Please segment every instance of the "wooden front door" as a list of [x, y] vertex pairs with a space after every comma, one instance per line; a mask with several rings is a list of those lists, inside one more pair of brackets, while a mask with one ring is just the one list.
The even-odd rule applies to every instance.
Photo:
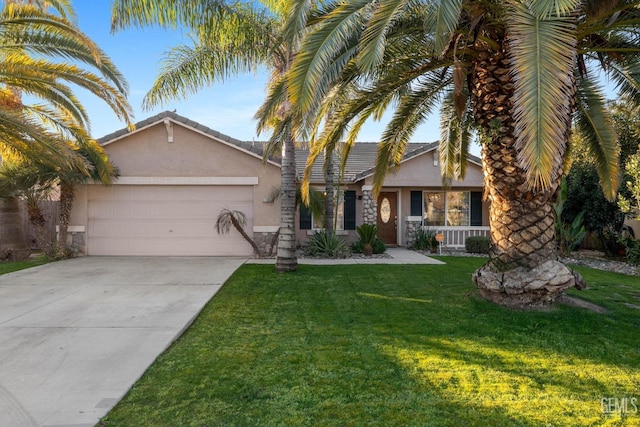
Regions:
[[397, 193], [393, 192], [384, 192], [379, 195], [377, 206], [377, 217], [378, 237], [387, 245], [397, 245], [397, 227], [398, 223], [397, 210]]

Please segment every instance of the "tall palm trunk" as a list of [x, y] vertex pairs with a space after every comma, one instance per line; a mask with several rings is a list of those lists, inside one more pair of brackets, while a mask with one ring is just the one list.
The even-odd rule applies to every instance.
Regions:
[[325, 191], [325, 210], [324, 227], [327, 233], [334, 233], [334, 195], [333, 160], [333, 153], [331, 150], [325, 149]]
[[281, 222], [276, 261], [275, 267], [277, 272], [287, 272], [297, 270], [298, 265], [296, 251], [295, 224], [296, 188], [296, 174], [295, 145], [292, 133], [290, 130], [285, 137], [282, 146], [281, 183], [281, 193], [280, 197], [281, 209]]
[[14, 197], [9, 198], [0, 198], [0, 260], [7, 260], [14, 261], [27, 259], [31, 252], [24, 233], [19, 207], [19, 200]]
[[517, 154], [512, 100], [514, 89], [510, 76], [506, 48], [496, 51], [486, 51], [475, 65], [472, 86], [472, 93], [475, 117], [482, 130], [482, 156], [485, 179], [485, 195], [490, 201], [491, 248], [489, 261], [474, 274], [474, 280], [484, 298], [505, 305], [517, 307], [526, 307], [551, 303], [568, 288], [583, 284], [581, 277], [558, 261], [555, 240], [555, 219], [553, 205], [559, 184], [560, 178], [547, 190], [532, 190], [526, 183], [526, 171], [520, 167]]
[[26, 201], [29, 221], [33, 228], [35, 238], [38, 246], [45, 256], [50, 259], [55, 257], [55, 252], [53, 243], [50, 239], [47, 230], [47, 222], [37, 199], [28, 197]]
[[75, 196], [73, 184], [71, 182], [62, 180], [60, 183], [60, 194], [59, 217], [58, 250], [59, 256], [64, 257], [69, 256], [67, 245], [67, 236], [70, 218], [73, 202]]

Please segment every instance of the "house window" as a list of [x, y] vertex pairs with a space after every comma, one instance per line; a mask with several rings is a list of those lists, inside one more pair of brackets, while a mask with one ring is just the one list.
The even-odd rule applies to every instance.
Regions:
[[425, 192], [423, 198], [424, 202], [423, 221], [424, 225], [429, 226], [445, 226], [445, 192]]
[[[481, 203], [475, 203], [472, 208], [472, 194], [476, 194], [469, 192], [463, 191], [461, 192], [422, 192], [423, 206], [423, 225], [431, 227], [446, 226], [468, 226], [472, 225], [472, 211], [475, 211], [475, 217], [480, 216], [480, 224], [475, 220], [473, 225], [477, 225], [481, 225]], [[416, 210], [417, 204], [413, 200], [417, 198], [418, 192], [412, 192], [412, 213]]]
[[[338, 193], [337, 204], [334, 211], [336, 230], [355, 230], [355, 199], [356, 201], [355, 191], [342, 191]], [[324, 228], [324, 218], [321, 216], [315, 216], [303, 204], [300, 208], [300, 229], [317, 230]]]

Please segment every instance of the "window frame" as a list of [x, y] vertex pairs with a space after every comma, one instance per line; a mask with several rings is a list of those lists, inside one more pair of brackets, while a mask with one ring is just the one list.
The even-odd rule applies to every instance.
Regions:
[[[422, 200], [420, 205], [422, 210], [421, 215], [422, 221], [422, 225], [430, 228], [445, 227], [471, 227], [471, 223], [473, 222], [473, 216], [472, 195], [474, 192], [470, 190], [464, 190], [448, 191], [433, 189], [435, 190], [419, 190]], [[467, 205], [466, 220], [467, 224], [463, 225], [451, 225], [449, 219], [450, 203], [449, 198], [450, 193], [464, 193], [466, 196]], [[428, 221], [425, 203], [429, 194], [433, 195], [438, 194], [443, 195], [444, 206], [442, 210], [443, 224], [437, 225], [428, 223]], [[414, 194], [413, 204], [417, 202], [417, 199]], [[412, 210], [416, 208], [415, 204]]]

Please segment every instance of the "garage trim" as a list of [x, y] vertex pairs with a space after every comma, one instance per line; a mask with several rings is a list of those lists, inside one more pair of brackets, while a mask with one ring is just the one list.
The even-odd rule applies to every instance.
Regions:
[[[208, 186], [213, 185], [226, 185], [235, 186], [258, 185], [259, 181], [258, 176], [254, 177], [120, 177], [111, 185], [204, 185]], [[89, 183], [92, 184], [99, 184], [97, 183]]]

